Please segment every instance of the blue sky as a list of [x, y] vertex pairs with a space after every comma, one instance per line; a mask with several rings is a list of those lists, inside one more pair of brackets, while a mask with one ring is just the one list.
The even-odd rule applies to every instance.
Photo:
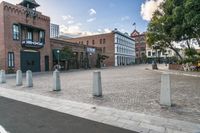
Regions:
[[[136, 26], [138, 31], [142, 32], [146, 31], [148, 23], [148, 19], [145, 18], [145, 15], [148, 16], [149, 11], [153, 9], [150, 8], [155, 8], [156, 3], [149, 3], [155, 0], [35, 0], [42, 6], [37, 9], [44, 14], [51, 17], [51, 22], [60, 25], [61, 31], [62, 33], [74, 35], [88, 35], [108, 32], [116, 28], [121, 31], [131, 33], [134, 29], [133, 23], [136, 22], [137, 26]], [[18, 3], [23, 0], [4, 0], [14, 4]], [[143, 12], [143, 15], [140, 13]]]

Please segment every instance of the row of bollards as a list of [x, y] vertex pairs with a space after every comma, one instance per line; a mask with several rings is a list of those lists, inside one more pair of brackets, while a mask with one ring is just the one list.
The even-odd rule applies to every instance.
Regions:
[[[61, 89], [60, 78], [60, 74], [58, 70], [55, 70], [53, 73], [53, 91], [60, 91]], [[29, 69], [26, 73], [26, 87], [33, 87], [33, 78], [32, 73]], [[20, 71], [19, 69], [16, 73], [16, 86], [22, 86], [23, 84], [23, 77], [21, 69]], [[6, 75], [4, 70], [1, 70], [0, 73], [0, 84], [2, 84], [6, 83]]]
[[[161, 75], [161, 83], [160, 100], [160, 105], [169, 106], [171, 106], [172, 105], [171, 100], [171, 90], [170, 75], [166, 73], [165, 73]], [[102, 89], [101, 76], [101, 72], [98, 71], [93, 73], [93, 96], [97, 97], [101, 97], [102, 95]], [[61, 91], [61, 85], [60, 76], [60, 72], [57, 70], [56, 69], [53, 73], [53, 91]], [[26, 73], [26, 86], [29, 87], [33, 87], [33, 80], [32, 73], [29, 69]], [[22, 86], [23, 84], [22, 71], [20, 70], [19, 69], [16, 73], [16, 86]], [[4, 70], [1, 70], [0, 73], [0, 84], [6, 83], [6, 75]]]

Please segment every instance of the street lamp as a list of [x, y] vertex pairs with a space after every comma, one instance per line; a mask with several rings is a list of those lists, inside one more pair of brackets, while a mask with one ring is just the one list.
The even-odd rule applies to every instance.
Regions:
[[58, 69], [60, 69], [60, 50], [57, 50], [58, 58]]

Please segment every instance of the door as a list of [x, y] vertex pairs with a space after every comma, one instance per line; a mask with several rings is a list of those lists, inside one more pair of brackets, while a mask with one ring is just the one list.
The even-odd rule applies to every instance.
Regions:
[[49, 56], [45, 56], [45, 71], [49, 71]]
[[22, 72], [26, 72], [27, 70], [31, 70], [33, 72], [39, 72], [41, 71], [40, 66], [40, 52], [31, 52], [21, 51], [20, 57], [21, 59], [21, 68]]

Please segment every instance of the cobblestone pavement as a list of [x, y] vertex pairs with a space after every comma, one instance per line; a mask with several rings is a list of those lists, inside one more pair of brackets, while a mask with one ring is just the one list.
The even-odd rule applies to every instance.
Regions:
[[[169, 108], [162, 108], [159, 104], [159, 96], [161, 83], [160, 77], [161, 73], [154, 71], [146, 69], [151, 67], [148, 65], [142, 65], [138, 66], [122, 67], [117, 68], [101, 69], [102, 74], [103, 98], [93, 98], [91, 94], [92, 94], [92, 74], [94, 70], [81, 71], [61, 73], [61, 77], [62, 91], [57, 93], [52, 91], [52, 73], [38, 74], [34, 76], [34, 88], [26, 88], [25, 86], [19, 87], [15, 87], [15, 78], [10, 78], [7, 80], [7, 84], [1, 85], [0, 86], [6, 88], [10, 88], [22, 91], [58, 98], [80, 102], [81, 102], [119, 109], [133, 112], [144, 113], [150, 115], [181, 120], [188, 121], [196, 123], [200, 123], [200, 82], [199, 78], [186, 76], [171, 75], [172, 89], [172, 95], [173, 107]], [[25, 78], [24, 81], [25, 84]]]

